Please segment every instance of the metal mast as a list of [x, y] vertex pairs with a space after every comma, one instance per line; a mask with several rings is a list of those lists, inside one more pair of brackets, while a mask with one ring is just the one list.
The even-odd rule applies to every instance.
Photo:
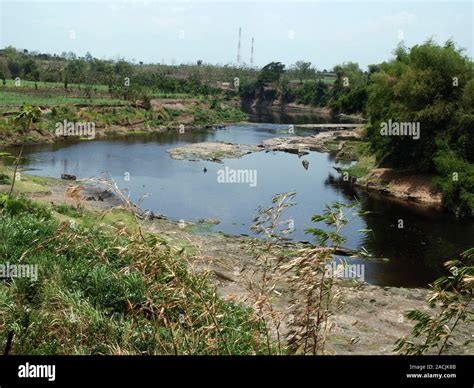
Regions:
[[253, 67], [254, 57], [254, 37], [252, 37], [251, 44], [251, 51], [250, 66]]
[[241, 27], [239, 27], [239, 36], [237, 52], [237, 64], [240, 64], [241, 58]]

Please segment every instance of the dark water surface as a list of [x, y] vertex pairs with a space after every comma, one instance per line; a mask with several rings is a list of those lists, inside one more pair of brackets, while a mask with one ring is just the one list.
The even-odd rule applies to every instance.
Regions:
[[248, 104], [243, 104], [240, 109], [247, 114], [250, 122], [259, 123], [292, 124], [316, 124], [337, 123], [354, 122], [353, 118], [335, 115], [325, 115], [315, 111], [292, 111], [287, 109], [273, 109], [269, 107], [262, 107], [254, 108]]
[[[352, 263], [365, 263], [365, 280], [374, 284], [396, 286], [425, 286], [443, 272], [441, 263], [473, 245], [474, 223], [457, 221], [448, 214], [428, 210], [359, 192], [346, 182], [342, 182], [333, 168], [337, 163], [326, 154], [314, 152], [299, 159], [297, 155], [280, 152], [262, 152], [246, 155], [239, 159], [226, 159], [223, 163], [174, 160], [166, 153], [167, 149], [194, 142], [215, 140], [246, 144], [259, 144], [264, 139], [287, 134], [288, 125], [268, 124], [255, 124], [240, 126], [231, 126], [226, 130], [193, 132], [184, 134], [135, 135], [127, 138], [74, 142], [26, 147], [24, 153], [27, 158], [24, 168], [34, 175], [58, 177], [63, 173], [73, 174], [81, 178], [98, 176], [107, 170], [122, 187], [130, 190], [132, 199], [136, 200], [148, 193], [152, 194], [141, 205], [171, 218], [196, 221], [202, 218], [217, 218], [222, 222], [211, 229], [232, 234], [251, 234], [250, 227], [258, 206], [268, 206], [273, 194], [295, 190], [297, 205], [287, 211], [286, 218], [293, 219], [296, 230], [292, 237], [297, 240], [311, 240], [304, 230], [315, 225], [310, 222], [311, 216], [322, 212], [326, 204], [335, 201], [349, 202], [357, 196], [363, 209], [373, 212], [363, 217], [354, 217], [344, 232], [348, 239], [345, 245], [351, 248], [365, 248], [376, 257], [387, 257], [389, 262], [353, 260]], [[257, 184], [253, 188], [247, 183], [218, 183], [217, 178], [218, 170], [226, 168], [257, 170]], [[301, 159], [307, 159], [310, 163], [308, 171], [303, 168]], [[360, 234], [358, 229], [373, 229], [370, 235]], [[403, 219], [404, 229], [399, 229], [397, 225], [399, 219]], [[130, 173], [130, 181], [123, 180], [126, 173]]]

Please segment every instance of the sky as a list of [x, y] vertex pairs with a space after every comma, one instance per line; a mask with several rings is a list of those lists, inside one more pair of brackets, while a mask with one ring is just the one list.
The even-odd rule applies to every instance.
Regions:
[[123, 58], [138, 62], [175, 64], [202, 61], [215, 64], [235, 64], [237, 60], [238, 32], [242, 27], [241, 52], [242, 62], [250, 64], [251, 40], [254, 36], [254, 65], [262, 66], [272, 61], [279, 61], [289, 65], [299, 60], [310, 61], [319, 71], [346, 62], [357, 62], [363, 67], [391, 59], [393, 51], [401, 40], [408, 48], [432, 38], [440, 44], [451, 38], [472, 57], [474, 33], [473, 24], [474, 17], [473, 2], [437, 1], [410, 2], [406, 1], [293, 1], [289, 0], [271, 1], [262, 0], [212, 1], [117, 0], [113, 1], [97, 0], [82, 1], [60, 0], [44, 1], [0, 0], [0, 47], [12, 46], [23, 49], [58, 54], [71, 51], [82, 57], [87, 51], [97, 58], [112, 59]]

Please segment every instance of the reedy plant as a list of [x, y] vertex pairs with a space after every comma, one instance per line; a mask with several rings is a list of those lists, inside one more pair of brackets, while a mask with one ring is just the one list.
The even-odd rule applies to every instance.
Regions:
[[278, 271], [281, 260], [278, 250], [279, 245], [289, 240], [287, 236], [294, 231], [291, 220], [282, 220], [283, 212], [294, 205], [293, 200], [296, 192], [289, 192], [276, 195], [272, 197], [272, 206], [266, 208], [260, 207], [256, 216], [253, 221], [252, 230], [262, 237], [263, 241], [251, 241], [249, 251], [256, 260], [255, 269], [247, 285], [251, 301], [265, 330], [268, 353], [271, 354], [273, 350], [272, 339], [272, 334], [276, 334], [277, 344], [277, 351], [280, 355], [283, 350], [281, 334], [282, 314], [274, 308], [274, 298], [280, 293], [276, 290], [280, 277]]
[[[312, 216], [312, 222], [323, 222], [334, 230], [330, 231], [314, 228], [307, 229], [307, 233], [315, 235], [318, 245], [313, 245], [308, 248], [296, 249], [291, 259], [282, 255], [282, 245], [288, 241], [287, 235], [294, 231], [290, 220], [282, 220], [282, 214], [288, 208], [294, 205], [293, 200], [296, 194], [291, 192], [275, 195], [272, 199], [273, 206], [266, 208], [260, 208], [252, 229], [263, 238], [263, 242], [254, 241], [251, 246], [251, 251], [256, 259], [256, 268], [248, 287], [251, 299], [259, 317], [263, 324], [267, 333], [267, 346], [270, 354], [272, 348], [271, 343], [272, 333], [277, 337], [278, 353], [309, 354], [322, 354], [332, 325], [328, 320], [334, 312], [342, 306], [341, 292], [333, 290], [335, 274], [327, 270], [327, 264], [332, 258], [346, 238], [340, 233], [350, 220], [345, 211], [358, 207], [357, 202], [346, 205], [337, 202], [327, 206], [323, 214]], [[289, 308], [284, 313], [275, 309], [275, 299], [283, 294], [289, 298]], [[287, 331], [285, 335], [286, 341], [282, 341], [282, 323], [286, 323]], [[367, 256], [364, 250], [361, 255]], [[333, 243], [327, 247], [328, 241]], [[276, 290], [280, 287], [285, 290]]]
[[[334, 255], [347, 238], [342, 235], [342, 229], [351, 221], [346, 211], [358, 207], [358, 203], [343, 204], [335, 202], [327, 206], [321, 215], [315, 215], [310, 219], [314, 222], [324, 222], [331, 230], [316, 228], [306, 228], [306, 233], [315, 236], [317, 245], [299, 251], [293, 259], [282, 267], [283, 271], [290, 273], [289, 281], [290, 305], [289, 309], [290, 319], [289, 331], [287, 335], [288, 345], [291, 352], [301, 354], [324, 354], [328, 336], [334, 325], [330, 322], [330, 318], [336, 311], [342, 307], [342, 293], [334, 288], [336, 274], [328, 270], [328, 264], [334, 260]], [[352, 215], [363, 214], [361, 211], [357, 211]], [[361, 256], [366, 254], [362, 251]]]
[[[417, 309], [407, 312], [406, 317], [412, 321], [416, 322], [410, 335], [397, 340], [395, 351], [401, 354], [410, 355], [422, 355], [426, 353], [435, 352], [440, 355], [449, 347], [456, 330], [462, 325], [472, 325], [474, 318], [473, 292], [474, 288], [474, 266], [465, 264], [462, 260], [470, 262], [474, 259], [474, 247], [461, 254], [462, 261], [456, 259], [445, 262], [445, 267], [449, 270], [450, 275], [441, 277], [430, 285], [431, 290], [427, 299], [427, 304], [435, 312], [429, 313]], [[471, 337], [464, 345], [472, 341]]]

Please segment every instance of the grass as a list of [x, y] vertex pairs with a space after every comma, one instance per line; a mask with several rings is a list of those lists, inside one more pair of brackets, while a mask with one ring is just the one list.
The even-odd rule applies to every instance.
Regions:
[[356, 159], [357, 161], [355, 164], [348, 168], [341, 169], [341, 171], [345, 171], [350, 175], [359, 179], [363, 178], [368, 175], [371, 170], [376, 167], [376, 159], [375, 155], [371, 154], [369, 148], [370, 146], [368, 142], [360, 141], [346, 141], [344, 143], [343, 154], [346, 158], [351, 159]]
[[4, 173], [0, 173], [0, 185], [7, 185], [11, 184], [11, 180], [9, 175]]
[[[95, 124], [96, 128], [108, 128], [109, 133], [113, 132], [112, 126], [127, 127], [134, 126], [152, 128], [165, 126], [169, 128], [176, 128], [181, 124], [179, 115], [187, 115], [187, 123], [199, 126], [210, 125], [225, 122], [238, 122], [246, 120], [247, 116], [239, 110], [224, 103], [214, 104], [203, 98], [194, 98], [192, 103], [187, 104], [181, 109], [175, 109], [171, 107], [155, 107], [151, 110], [146, 110], [127, 101], [96, 96], [92, 98], [75, 97], [62, 95], [60, 89], [52, 86], [50, 94], [31, 92], [26, 83], [23, 90], [20, 86], [16, 92], [12, 89], [0, 88], [0, 97], [2, 104], [1, 111], [11, 114], [0, 118], [0, 145], [8, 145], [24, 143], [38, 143], [55, 139], [54, 133], [57, 123], [66, 120], [74, 122], [83, 121]], [[39, 121], [34, 122], [29, 131], [25, 131], [19, 124], [15, 123], [13, 115], [18, 111], [19, 107], [25, 103], [31, 105], [43, 107], [51, 107], [51, 111], [43, 113]], [[162, 95], [156, 94], [156, 98], [188, 98], [193, 96], [186, 94]], [[86, 105], [85, 109], [76, 105]], [[82, 140], [86, 140], [83, 136]]]
[[189, 93], [173, 93], [157, 92], [153, 92], [150, 96], [154, 98], [173, 99], [195, 99], [196, 97], [197, 96]]
[[[18, 194], [37, 193], [48, 193], [50, 190], [48, 186], [50, 184], [65, 184], [64, 181], [57, 179], [51, 178], [47, 178], [31, 176], [26, 174], [20, 173], [19, 178], [17, 178], [15, 183], [14, 192]], [[0, 192], [8, 192], [10, 189], [11, 180], [13, 176], [13, 171], [9, 168], [0, 164], [0, 176], [7, 177], [0, 181]]]
[[[0, 201], [0, 260], [15, 264], [38, 265], [38, 278], [35, 282], [27, 278], [14, 278], [0, 282], [0, 344], [5, 344], [8, 333], [14, 333], [13, 345], [10, 354], [48, 355], [61, 354], [256, 354], [263, 353], [261, 324], [256, 320], [250, 309], [219, 297], [205, 275], [190, 272], [183, 257], [183, 246], [174, 246], [157, 235], [129, 233], [120, 227], [112, 233], [96, 227], [72, 226], [54, 219], [51, 212], [32, 207], [28, 200], [14, 199], [25, 206], [13, 215], [4, 202]], [[59, 206], [61, 211], [71, 214], [69, 206]]]
[[0, 100], [2, 101], [2, 105], [6, 108], [7, 106], [16, 107], [26, 104], [42, 106], [54, 106], [70, 104], [101, 105], [127, 105], [130, 103], [122, 99], [99, 98], [91, 98], [93, 99], [74, 97], [70, 97], [54, 95], [49, 96], [28, 94], [26, 93], [6, 92], [0, 89]]
[[[18, 194], [49, 193], [49, 187], [37, 184], [28, 180], [26, 181], [17, 179], [15, 183], [14, 192]], [[7, 174], [9, 181], [7, 182], [4, 180], [0, 182], [0, 193], [2, 192], [4, 193], [9, 192], [10, 188], [11, 180], [11, 174]]]
[[[3, 88], [9, 88], [28, 89], [35, 88], [36, 83], [38, 90], [64, 89], [64, 82], [49, 82], [37, 81], [39, 82], [25, 80], [21, 80], [20, 85], [16, 86], [16, 81], [11, 79], [6, 79], [6, 85], [3, 85], [3, 80], [0, 84], [0, 90]], [[95, 84], [90, 85], [82, 84], [68, 84], [68, 89], [83, 89], [86, 87], [90, 87], [96, 91], [102, 91], [107, 92], [109, 87], [105, 85]]]
[[349, 175], [353, 176], [359, 179], [366, 177], [372, 169], [376, 167], [376, 159], [374, 155], [367, 156], [362, 156], [355, 165], [343, 170], [349, 173]]

